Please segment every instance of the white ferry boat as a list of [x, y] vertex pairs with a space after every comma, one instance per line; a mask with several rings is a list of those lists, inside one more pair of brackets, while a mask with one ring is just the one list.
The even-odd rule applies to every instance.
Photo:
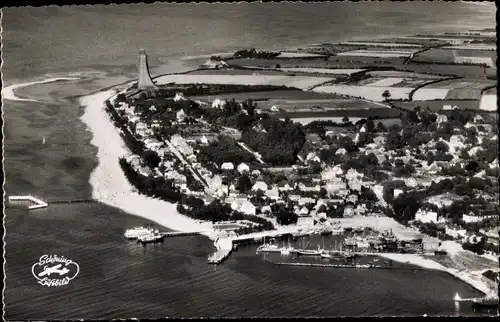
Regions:
[[152, 229], [144, 227], [140, 226], [142, 227], [137, 227], [130, 229], [126, 230], [124, 236], [128, 239], [136, 239], [141, 235], [142, 235], [154, 232], [152, 230]]

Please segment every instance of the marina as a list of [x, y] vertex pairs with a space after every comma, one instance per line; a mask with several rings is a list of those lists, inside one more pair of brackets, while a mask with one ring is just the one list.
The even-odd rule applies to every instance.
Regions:
[[369, 264], [345, 265], [347, 264], [321, 264], [313, 263], [291, 262], [272, 262], [266, 259], [265, 261], [268, 263], [279, 266], [296, 266], [307, 267], [342, 268], [368, 269], [394, 269], [405, 270], [420, 271], [425, 269], [419, 268], [397, 267], [388, 266], [384, 266]]

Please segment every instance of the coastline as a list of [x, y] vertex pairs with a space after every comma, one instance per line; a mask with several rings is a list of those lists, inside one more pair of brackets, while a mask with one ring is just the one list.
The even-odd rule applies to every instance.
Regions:
[[[98, 148], [97, 156], [98, 164], [90, 175], [89, 182], [92, 188], [92, 198], [110, 206], [120, 209], [130, 214], [147, 219], [164, 227], [182, 232], [199, 232], [213, 241], [215, 246], [218, 250], [230, 240], [226, 238], [217, 239], [217, 235], [210, 222], [201, 222], [188, 217], [177, 212], [175, 204], [138, 194], [129, 183], [118, 164], [118, 159], [130, 153], [111, 120], [104, 110], [104, 103], [106, 99], [111, 99], [117, 95], [115, 85], [78, 98], [78, 102], [85, 109], [81, 119], [92, 134], [91, 144]], [[473, 272], [467, 272], [445, 267], [431, 259], [427, 259], [419, 255], [405, 254], [380, 254], [379, 256], [400, 262], [412, 264], [427, 269], [438, 270], [446, 272], [477, 289], [488, 296], [496, 295], [497, 291]], [[80, 78], [61, 77], [11, 85], [2, 90], [2, 97], [8, 100], [37, 102], [37, 100], [17, 97], [14, 90], [23, 87], [62, 80], [75, 80]], [[384, 228], [393, 228], [402, 235], [413, 231], [392, 225], [392, 223], [386, 223]], [[292, 230], [296, 227], [280, 227], [275, 233], [282, 231]], [[349, 224], [347, 219], [342, 225]]]
[[98, 148], [97, 158], [98, 164], [90, 176], [90, 183], [92, 187], [92, 198], [111, 206], [121, 209], [126, 212], [157, 223], [167, 228], [182, 232], [200, 232], [211, 239], [215, 238], [211, 223], [197, 221], [178, 213], [176, 209], [176, 205], [162, 200], [148, 197], [135, 192], [118, 165], [118, 159], [130, 153], [115, 127], [104, 110], [104, 101], [117, 95], [113, 90], [107, 90], [84, 96], [79, 99], [80, 104], [85, 110], [81, 118], [93, 135], [90, 143]]

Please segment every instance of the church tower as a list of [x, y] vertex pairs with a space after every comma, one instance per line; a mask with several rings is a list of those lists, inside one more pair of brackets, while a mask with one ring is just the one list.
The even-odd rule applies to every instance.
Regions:
[[154, 84], [149, 73], [149, 70], [147, 61], [147, 57], [146, 53], [144, 49], [140, 49], [139, 52], [139, 67], [138, 84], [138, 88], [142, 90], [148, 90], [157, 88], [156, 84]]

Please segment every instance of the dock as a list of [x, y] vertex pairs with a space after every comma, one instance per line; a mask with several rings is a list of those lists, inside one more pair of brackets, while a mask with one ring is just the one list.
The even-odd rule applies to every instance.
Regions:
[[27, 208], [30, 210], [45, 208], [48, 206], [48, 203], [41, 200], [41, 199], [29, 195], [27, 196], [9, 196], [9, 202], [22, 201], [27, 201], [35, 204], [30, 206]]
[[165, 237], [176, 237], [187, 236], [191, 236], [200, 235], [200, 232], [162, 232], [161, 234]]
[[369, 264], [355, 265], [333, 264], [320, 264], [312, 263], [290, 262], [271, 262], [266, 259], [265, 262], [278, 266], [292, 266], [313, 267], [344, 268], [367, 269], [391, 269], [408, 270], [419, 271], [425, 269], [419, 268], [397, 267], [386, 266], [382, 266]]
[[213, 254], [208, 257], [208, 262], [211, 264], [220, 264], [229, 257], [232, 252], [233, 248], [233, 243], [231, 239], [227, 238], [218, 238], [214, 241], [214, 245], [217, 249], [217, 251]]

